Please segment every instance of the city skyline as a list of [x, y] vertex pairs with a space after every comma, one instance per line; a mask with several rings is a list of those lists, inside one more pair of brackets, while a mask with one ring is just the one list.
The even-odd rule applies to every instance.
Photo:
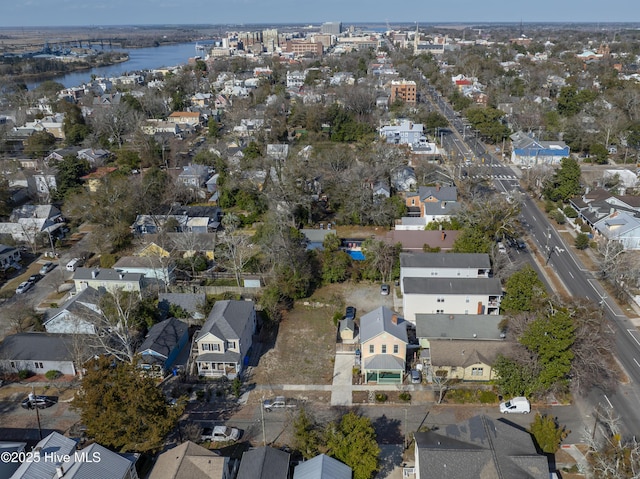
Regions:
[[391, 7], [389, 3], [378, 0], [351, 0], [343, 3], [336, 0], [302, 3], [291, 0], [275, 0], [268, 2], [253, 0], [231, 0], [226, 2], [199, 0], [182, 3], [166, 0], [138, 0], [134, 2], [122, 0], [99, 1], [61, 0], [27, 0], [3, 5], [0, 20], [0, 27], [149, 25], [226, 24], [262, 24], [269, 23], [318, 25], [330, 21], [338, 21], [344, 24], [373, 22], [464, 23], [509, 23], [520, 22], [551, 23], [560, 22], [589, 23], [615, 23], [640, 22], [640, 4], [631, 0], [611, 0], [602, 9], [602, 3], [595, 0], [556, 2], [549, 0], [541, 0], [534, 5], [514, 2], [507, 4], [498, 0], [473, 1], [469, 0], [431, 5], [415, 0], [406, 1], [400, 9]]

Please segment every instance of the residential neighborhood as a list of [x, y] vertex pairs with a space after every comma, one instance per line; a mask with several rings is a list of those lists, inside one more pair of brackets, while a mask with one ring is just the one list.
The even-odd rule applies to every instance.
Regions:
[[[332, 21], [317, 24], [194, 26], [191, 33], [160, 26], [130, 37], [129, 51], [190, 48], [180, 64], [103, 75], [97, 65], [84, 83], [68, 87], [62, 74], [28, 76], [24, 73], [95, 57], [90, 38], [30, 45], [9, 29], [0, 49], [0, 325], [0, 478], [73, 477], [271, 479], [567, 478], [620, 477], [639, 468], [638, 358], [640, 354], [640, 149], [639, 54], [633, 28], [577, 26], [396, 24], [387, 20], [376, 27]], [[101, 46], [127, 45], [116, 33]]]

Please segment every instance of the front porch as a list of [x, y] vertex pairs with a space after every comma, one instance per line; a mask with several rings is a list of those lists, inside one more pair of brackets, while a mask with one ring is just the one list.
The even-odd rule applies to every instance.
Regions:
[[199, 376], [216, 378], [221, 377], [226, 377], [229, 379], [234, 379], [240, 373], [240, 364], [233, 362], [220, 362], [198, 361], [197, 364]]

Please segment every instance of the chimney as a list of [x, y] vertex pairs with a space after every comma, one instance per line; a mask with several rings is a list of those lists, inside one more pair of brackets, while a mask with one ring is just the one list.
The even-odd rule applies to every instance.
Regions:
[[446, 234], [443, 229], [441, 232], [441, 241], [444, 241], [446, 237]]
[[64, 477], [65, 473], [64, 469], [62, 465], [57, 465], [56, 468], [56, 477], [59, 479]]
[[436, 191], [439, 192], [440, 190], [440, 184], [436, 184]]
[[93, 279], [96, 279], [98, 275], [98, 271], [99, 272], [97, 269], [93, 269], [95, 270], [92, 270], [91, 275]]
[[398, 323], [398, 318], [397, 314], [393, 314], [391, 318], [391, 320], [392, 324], [397, 325]]
[[442, 201], [444, 202], [441, 202], [441, 208], [444, 209], [446, 208], [446, 203], [447, 205], [446, 201]]
[[125, 277], [125, 274], [121, 272], [120, 274], [119, 272], [119, 277], [122, 281]]

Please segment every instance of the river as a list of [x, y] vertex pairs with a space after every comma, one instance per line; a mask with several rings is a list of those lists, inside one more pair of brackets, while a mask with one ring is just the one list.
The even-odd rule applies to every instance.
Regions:
[[[67, 88], [81, 85], [90, 81], [93, 74], [99, 77], [110, 77], [119, 76], [125, 73], [143, 70], [148, 70], [179, 65], [188, 63], [188, 59], [204, 53], [196, 51], [196, 43], [185, 43], [173, 45], [126, 50], [130, 56], [128, 61], [108, 66], [98, 67], [66, 74], [50, 79], [63, 85]], [[32, 90], [42, 82], [27, 83], [28, 89]]]

